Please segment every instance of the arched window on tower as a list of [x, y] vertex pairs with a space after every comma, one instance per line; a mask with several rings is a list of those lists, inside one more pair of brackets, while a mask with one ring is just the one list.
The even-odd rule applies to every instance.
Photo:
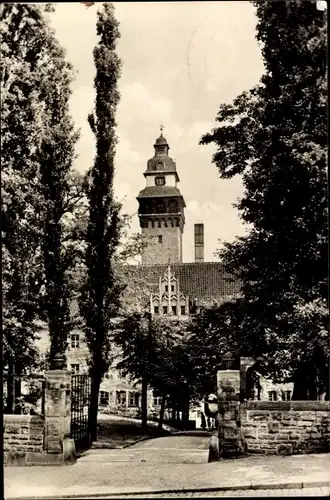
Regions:
[[158, 201], [156, 205], [156, 212], [159, 213], [165, 213], [165, 209], [164, 202], [162, 201]]
[[[158, 161], [156, 164], [156, 170], [163, 170], [164, 168], [164, 162], [162, 161]], [[163, 147], [161, 151], [159, 148], [159, 152], [165, 152], [165, 148]]]
[[169, 203], [169, 212], [172, 213], [177, 213], [178, 211], [178, 205], [176, 200], [171, 200]]

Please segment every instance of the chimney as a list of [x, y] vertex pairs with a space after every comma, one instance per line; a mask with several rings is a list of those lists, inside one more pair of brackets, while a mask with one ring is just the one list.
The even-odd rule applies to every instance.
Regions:
[[194, 225], [194, 235], [195, 255], [195, 262], [204, 262], [204, 224], [199, 223]]

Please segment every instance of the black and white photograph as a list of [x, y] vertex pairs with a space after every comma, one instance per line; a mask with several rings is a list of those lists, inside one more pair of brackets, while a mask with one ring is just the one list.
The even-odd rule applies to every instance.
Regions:
[[3, 468], [3, 497], [7, 500], [152, 499], [161, 498], [330, 497], [329, 250], [327, 0], [186, 0], [178, 1], [4, 3], [0, 6], [1, 164]]

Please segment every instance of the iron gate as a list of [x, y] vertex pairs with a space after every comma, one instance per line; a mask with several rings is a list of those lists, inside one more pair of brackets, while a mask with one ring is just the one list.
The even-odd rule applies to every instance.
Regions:
[[79, 375], [72, 375], [71, 390], [71, 437], [75, 442], [76, 451], [81, 451], [90, 448], [90, 437], [89, 414], [90, 403], [91, 385], [90, 377], [87, 375], [81, 374]]

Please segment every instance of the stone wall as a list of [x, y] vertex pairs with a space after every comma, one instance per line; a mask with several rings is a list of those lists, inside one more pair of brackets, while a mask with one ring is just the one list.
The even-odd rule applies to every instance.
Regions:
[[252, 453], [277, 454], [298, 454], [330, 451], [330, 405], [329, 401], [248, 401], [241, 404], [241, 429], [244, 446], [246, 451]]
[[43, 452], [44, 428], [44, 418], [38, 415], [8, 415], [4, 414], [3, 427], [4, 432], [3, 436], [4, 444], [4, 460], [6, 465], [27, 465], [41, 462], [40, 457]]

